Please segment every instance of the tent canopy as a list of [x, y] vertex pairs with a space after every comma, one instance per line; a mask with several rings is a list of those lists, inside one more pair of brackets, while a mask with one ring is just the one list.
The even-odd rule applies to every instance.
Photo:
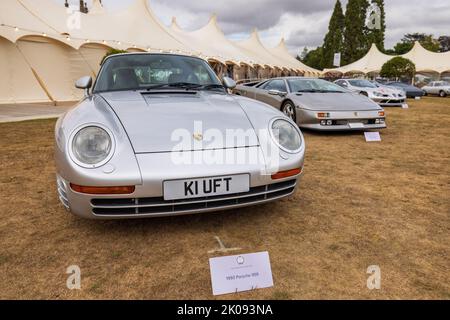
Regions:
[[[441, 74], [450, 70], [450, 52], [440, 53], [432, 52], [423, 48], [419, 42], [415, 42], [413, 48], [407, 53], [400, 56], [411, 60], [416, 66], [416, 71], [419, 73], [423, 72], [430, 73], [436, 73]], [[348, 65], [339, 68], [331, 69], [325, 69], [322, 73], [336, 73], [343, 74], [360, 73], [364, 74], [379, 73], [384, 64], [396, 56], [387, 55], [379, 51], [376, 45], [373, 43], [369, 51], [364, 57], [357, 61]]]
[[237, 77], [264, 77], [281, 73], [281, 70], [306, 72], [313, 70], [302, 64], [290, 55], [283, 41], [276, 48], [268, 49], [262, 43], [256, 30], [251, 34], [249, 39], [237, 42], [228, 39], [218, 25], [215, 14], [204, 27], [190, 32], [182, 30], [174, 19], [170, 28], [162, 24], [149, 7], [147, 0], [136, 0], [124, 10], [110, 12], [104, 9], [99, 0], [93, 0], [91, 10], [86, 14], [79, 12], [78, 8], [66, 8], [50, 0], [1, 0], [0, 5], [0, 52], [3, 56], [0, 60], [0, 103], [35, 102], [47, 101], [52, 102], [78, 100], [82, 95], [82, 91], [74, 89], [73, 83], [80, 77], [86, 75], [97, 76], [101, 59], [110, 48], [132, 51], [167, 52], [198, 56], [207, 60], [218, 62], [216, 72], [229, 72], [224, 65], [233, 65], [241, 67], [233, 70]]

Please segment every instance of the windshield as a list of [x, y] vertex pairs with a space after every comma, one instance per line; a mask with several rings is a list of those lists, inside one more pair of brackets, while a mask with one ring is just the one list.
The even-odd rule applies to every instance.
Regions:
[[297, 78], [299, 79], [288, 79], [288, 82], [291, 92], [317, 92], [342, 93], [347, 92], [339, 86], [327, 81], [318, 79], [303, 79]]
[[348, 80], [348, 81], [352, 86], [364, 88], [377, 88], [377, 86], [369, 81], [367, 80], [362, 80], [359, 79], [355, 80]]
[[133, 90], [150, 90], [153, 88], [171, 87], [202, 88], [223, 88], [219, 80], [207, 62], [197, 58], [173, 55], [155, 54], [136, 54], [132, 55], [121, 55], [109, 58], [102, 67], [93, 92]]

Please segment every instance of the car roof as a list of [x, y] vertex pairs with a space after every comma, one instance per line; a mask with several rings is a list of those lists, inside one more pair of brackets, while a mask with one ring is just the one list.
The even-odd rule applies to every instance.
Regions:
[[113, 54], [108, 56], [104, 59], [103, 63], [110, 59], [119, 57], [123, 56], [142, 55], [156, 55], [160, 56], [162, 55], [173, 56], [186, 57], [200, 60], [205, 61], [207, 61], [199, 57], [195, 56], [188, 55], [184, 54], [164, 53], [159, 53], [139, 52], [128, 52], [126, 53], [121, 53]]

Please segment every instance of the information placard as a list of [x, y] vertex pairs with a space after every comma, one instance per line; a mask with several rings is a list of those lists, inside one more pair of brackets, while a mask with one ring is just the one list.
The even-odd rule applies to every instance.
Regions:
[[219, 295], [228, 294], [264, 288], [268, 288], [273, 286], [273, 280], [269, 256], [268, 252], [255, 253], [239, 255], [213, 258], [210, 259], [210, 266], [213, 295]]
[[366, 142], [379, 142], [381, 141], [381, 137], [379, 132], [364, 132], [365, 136]]

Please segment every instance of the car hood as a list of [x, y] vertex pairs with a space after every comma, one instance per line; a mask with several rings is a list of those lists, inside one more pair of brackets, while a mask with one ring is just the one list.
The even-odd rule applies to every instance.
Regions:
[[317, 111], [364, 111], [381, 110], [382, 108], [366, 97], [358, 94], [350, 93], [302, 93], [301, 95], [292, 93], [291, 98], [296, 104], [305, 109]]
[[385, 94], [397, 94], [404, 95], [404, 90], [397, 88], [383, 86], [378, 88], [379, 90], [379, 92], [381, 92]]
[[[109, 104], [123, 125], [128, 135], [132, 145], [136, 153], [156, 153], [178, 151], [208, 150], [257, 146], [258, 140], [252, 124], [239, 104], [232, 96], [218, 93], [178, 91], [168, 92], [151, 92], [143, 94], [139, 92], [128, 91], [103, 93], [101, 95]], [[238, 130], [243, 130], [247, 133], [244, 139], [225, 139], [226, 134]]]

